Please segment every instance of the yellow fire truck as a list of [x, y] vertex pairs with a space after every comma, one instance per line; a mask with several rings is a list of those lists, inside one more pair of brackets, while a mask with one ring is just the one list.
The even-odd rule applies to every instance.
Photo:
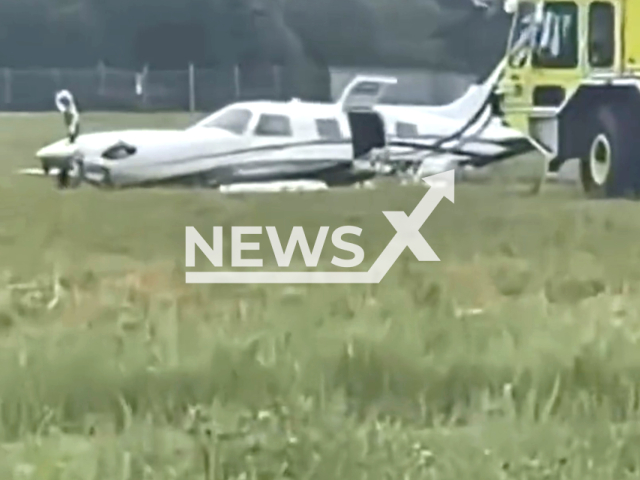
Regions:
[[579, 158], [581, 182], [587, 195], [597, 197], [619, 197], [640, 194], [640, 0], [549, 0], [539, 1], [522, 0], [506, 2], [505, 9], [514, 16], [503, 74], [497, 86], [495, 107], [509, 125], [525, 133], [539, 150], [549, 159], [549, 171], [557, 171], [566, 160]]

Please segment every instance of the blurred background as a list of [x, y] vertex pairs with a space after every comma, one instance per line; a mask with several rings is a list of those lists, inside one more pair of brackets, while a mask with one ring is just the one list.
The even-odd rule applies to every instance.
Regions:
[[399, 84], [388, 92], [385, 103], [442, 104], [456, 98], [473, 82], [483, 78], [503, 55], [510, 20], [503, 12], [478, 8], [469, 0], [180, 0], [2, 0], [0, 10], [0, 111], [40, 111], [53, 109], [53, 93], [62, 87], [72, 90], [82, 110], [177, 110], [212, 111], [236, 100], [301, 98], [306, 100], [329, 101], [336, 98], [350, 79], [361, 72], [390, 74], [399, 77]]

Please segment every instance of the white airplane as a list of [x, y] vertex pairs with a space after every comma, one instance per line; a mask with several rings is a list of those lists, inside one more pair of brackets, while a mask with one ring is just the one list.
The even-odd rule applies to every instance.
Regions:
[[[484, 103], [493, 85], [472, 85], [465, 95], [448, 105], [431, 107], [408, 105], [377, 105], [387, 86], [397, 83], [396, 78], [377, 76], [358, 76], [347, 86], [337, 103], [312, 103], [295, 100], [289, 102], [259, 101], [233, 103], [183, 130], [125, 130], [80, 134], [79, 116], [71, 94], [67, 91], [58, 92], [55, 105], [63, 113], [69, 133], [67, 138], [44, 147], [35, 154], [41, 163], [41, 169], [25, 169], [21, 173], [55, 176], [60, 188], [79, 186], [82, 181], [100, 187], [147, 186], [169, 184], [215, 187], [273, 182], [300, 182], [317, 186], [349, 185], [364, 182], [385, 170], [391, 171], [425, 164], [424, 145], [435, 146], [427, 163], [448, 169], [452, 160], [508, 156], [524, 137], [516, 131], [493, 122], [478, 135], [470, 134], [461, 145], [448, 149], [440, 143], [465, 122], [470, 113]], [[359, 114], [374, 112], [384, 121], [380, 125]], [[376, 157], [374, 147], [384, 149], [386, 165]], [[388, 140], [396, 142], [390, 149], [386, 149]]]

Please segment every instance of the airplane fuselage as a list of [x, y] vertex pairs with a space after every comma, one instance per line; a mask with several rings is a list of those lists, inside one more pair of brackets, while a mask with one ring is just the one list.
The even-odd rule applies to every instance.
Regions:
[[512, 147], [511, 142], [525, 141], [520, 133], [493, 119], [480, 133], [471, 128], [462, 138], [444, 145], [448, 150], [427, 153], [410, 145], [431, 145], [452, 134], [464, 123], [471, 110], [480, 106], [483, 87], [473, 86], [466, 95], [451, 104], [440, 107], [375, 104], [382, 90], [370, 89], [390, 81], [383, 79], [364, 79], [347, 88], [342, 100], [334, 104], [312, 103], [295, 100], [288, 102], [260, 101], [234, 103], [212, 114], [185, 130], [129, 130], [81, 134], [72, 145], [64, 139], [43, 148], [37, 154], [44, 171], [76, 169], [83, 179], [95, 185], [126, 186], [165, 183], [193, 183], [206, 186], [263, 181], [314, 179], [333, 185], [355, 183], [371, 178], [379, 172], [371, 162], [356, 159], [355, 148], [352, 142], [347, 108], [357, 108], [358, 97], [382, 118], [387, 139], [408, 144], [389, 148], [391, 155], [390, 162], [411, 163], [427, 161], [447, 163], [478, 155], [499, 155]]

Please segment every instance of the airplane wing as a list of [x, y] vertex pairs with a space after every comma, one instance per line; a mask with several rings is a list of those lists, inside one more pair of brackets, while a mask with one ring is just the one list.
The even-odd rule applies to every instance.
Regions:
[[46, 174], [42, 168], [27, 168], [23, 169], [17, 170], [17, 174], [22, 175], [30, 176], [49, 177], [54, 177], [58, 175], [60, 169], [54, 168], [50, 169]]
[[375, 111], [349, 111], [348, 116], [352, 134], [351, 138], [354, 158], [370, 157], [374, 152], [386, 151], [384, 162], [390, 164], [422, 164], [430, 160], [437, 161], [446, 158], [461, 166], [481, 167], [532, 151], [534, 148], [528, 138], [519, 134], [499, 139], [486, 138], [482, 136], [485, 127], [492, 121], [491, 117], [485, 120], [475, 134], [464, 136], [463, 128], [453, 135], [434, 137], [427, 139], [393, 139], [387, 137], [382, 116]]
[[387, 146], [397, 149], [402, 148], [409, 155], [413, 154], [415, 159], [420, 162], [439, 157], [446, 156], [456, 159], [456, 163], [462, 166], [482, 167], [486, 165], [530, 152], [535, 149], [527, 137], [520, 135], [498, 139], [483, 138], [481, 135], [483, 128], [478, 134], [442, 143], [443, 138], [435, 138], [424, 141], [418, 139], [412, 140], [393, 140], [385, 142]]

